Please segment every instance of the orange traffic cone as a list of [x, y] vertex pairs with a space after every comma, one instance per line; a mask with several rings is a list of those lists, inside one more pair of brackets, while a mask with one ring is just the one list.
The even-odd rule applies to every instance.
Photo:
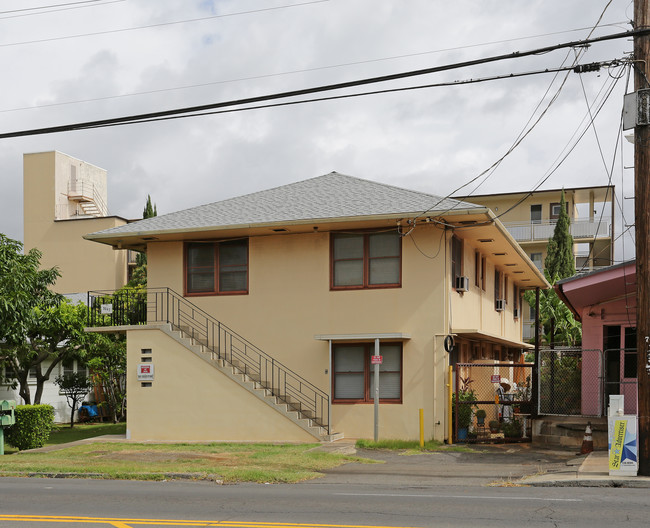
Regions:
[[585, 454], [591, 453], [593, 450], [593, 440], [592, 435], [591, 424], [592, 423], [588, 422], [583, 439], [583, 441], [580, 453]]

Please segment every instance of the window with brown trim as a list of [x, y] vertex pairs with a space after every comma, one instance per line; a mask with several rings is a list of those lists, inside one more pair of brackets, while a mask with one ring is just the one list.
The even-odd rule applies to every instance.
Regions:
[[[557, 202], [558, 203], [551, 203], [550, 206], [549, 216], [551, 220], [555, 220], [559, 218], [560, 213], [561, 209], [561, 203]], [[567, 215], [568, 213], [568, 209], [569, 205], [567, 201], [565, 204]]]
[[[374, 353], [374, 343], [334, 344], [332, 352], [333, 371], [332, 382], [333, 403], [364, 403], [374, 401], [374, 367], [371, 363], [371, 357]], [[379, 395], [381, 403], [402, 403], [402, 343], [380, 343], [380, 351], [383, 361], [379, 368]]]
[[359, 289], [368, 288], [399, 287], [401, 283], [401, 240], [399, 235], [396, 231], [371, 233], [332, 233], [330, 240], [331, 282], [331, 289]]
[[248, 239], [239, 239], [216, 242], [191, 242], [186, 245], [185, 268], [185, 291], [187, 295], [248, 294]]
[[503, 298], [506, 305], [508, 304], [508, 285], [509, 287], [508, 280], [508, 276], [504, 274], [503, 277]]

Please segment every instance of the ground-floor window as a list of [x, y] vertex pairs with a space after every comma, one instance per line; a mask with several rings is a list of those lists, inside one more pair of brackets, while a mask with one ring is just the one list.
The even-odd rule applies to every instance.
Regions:
[[[374, 367], [371, 363], [371, 357], [374, 353], [374, 342], [368, 343], [338, 344], [333, 346], [333, 403], [358, 403], [374, 401]], [[379, 368], [379, 395], [381, 403], [402, 403], [402, 343], [380, 343], [380, 351], [383, 361]]]

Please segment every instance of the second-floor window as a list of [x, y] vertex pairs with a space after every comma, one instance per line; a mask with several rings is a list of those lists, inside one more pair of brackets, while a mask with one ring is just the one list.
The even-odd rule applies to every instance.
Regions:
[[401, 240], [399, 234], [393, 230], [389, 232], [363, 233], [332, 233], [331, 238], [331, 289], [353, 289], [387, 287], [398, 287], [401, 283]]
[[186, 247], [186, 294], [240, 294], [248, 292], [248, 238], [229, 241], [188, 243]]
[[542, 206], [541, 204], [537, 204], [535, 205], [531, 205], [530, 208], [530, 217], [531, 223], [536, 224], [537, 224], [541, 223], [542, 217]]

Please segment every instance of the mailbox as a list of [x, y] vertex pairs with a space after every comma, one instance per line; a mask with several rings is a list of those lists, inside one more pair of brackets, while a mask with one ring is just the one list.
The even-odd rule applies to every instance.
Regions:
[[4, 428], [15, 424], [15, 416], [16, 402], [13, 400], [0, 400], [0, 455], [4, 455]]
[[13, 400], [0, 400], [0, 426], [4, 427], [6, 426], [10, 426], [15, 424], [15, 416], [16, 402]]

